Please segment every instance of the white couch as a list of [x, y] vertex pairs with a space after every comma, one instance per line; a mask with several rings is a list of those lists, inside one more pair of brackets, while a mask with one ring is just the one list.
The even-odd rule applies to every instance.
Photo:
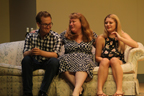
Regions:
[[[23, 58], [23, 53], [22, 53], [24, 45], [24, 39], [23, 41], [19, 41], [4, 43], [0, 44], [0, 96], [22, 96], [23, 92], [22, 91], [22, 86], [21, 67], [21, 61]], [[122, 86], [125, 93], [125, 95], [138, 95], [139, 93], [139, 83], [137, 77], [138, 60], [144, 60], [144, 48], [142, 44], [141, 43], [137, 43], [139, 44], [139, 48], [132, 48], [127, 46], [126, 50], [125, 51], [125, 60], [128, 62], [125, 64], [121, 65], [123, 70], [124, 75], [123, 76], [123, 84]], [[63, 76], [59, 76], [58, 74], [53, 80], [47, 93], [48, 93], [49, 96], [68, 96], [73, 93], [72, 92], [73, 88], [71, 84], [63, 79]], [[84, 90], [85, 90], [83, 95], [86, 96], [94, 96], [96, 95], [97, 87], [97, 77], [98, 68], [100, 67], [95, 67], [93, 71], [94, 76], [92, 80], [88, 82], [85, 82], [83, 85]], [[44, 70], [40, 69], [33, 72], [33, 95], [36, 96], [37, 96], [41, 83], [44, 74]], [[110, 67], [109, 69], [109, 74], [106, 82], [103, 89], [104, 93], [110, 95], [114, 94], [116, 90], [116, 86], [112, 75], [112, 71]], [[93, 54], [95, 50], [93, 48]]]

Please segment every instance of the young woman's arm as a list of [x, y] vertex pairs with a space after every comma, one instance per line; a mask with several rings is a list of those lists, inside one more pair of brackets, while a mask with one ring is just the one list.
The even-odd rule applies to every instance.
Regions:
[[135, 48], [139, 47], [138, 46], [137, 42], [132, 39], [127, 33], [123, 32], [122, 31], [122, 36], [121, 36], [116, 32], [111, 33], [114, 34], [118, 37], [116, 38], [121, 41], [125, 44], [131, 47]]
[[102, 59], [101, 55], [103, 47], [104, 47], [105, 43], [105, 38], [101, 35], [97, 37], [96, 42], [96, 49], [95, 58], [97, 62], [100, 62]]

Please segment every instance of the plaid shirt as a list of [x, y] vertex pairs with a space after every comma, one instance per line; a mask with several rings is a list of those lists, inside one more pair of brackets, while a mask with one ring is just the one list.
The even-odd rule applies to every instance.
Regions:
[[[25, 43], [23, 53], [27, 51], [29, 51], [36, 47], [40, 49], [41, 50], [49, 52], [54, 52], [58, 54], [59, 50], [60, 52], [61, 44], [61, 40], [59, 34], [51, 30], [50, 31], [44, 38], [44, 39], [41, 38], [39, 32], [39, 31], [34, 32], [36, 33], [31, 33], [27, 34], [26, 38], [25, 39]], [[48, 58], [41, 56], [32, 56], [37, 60], [39, 61], [37, 62], [41, 62], [45, 60], [48, 60]]]

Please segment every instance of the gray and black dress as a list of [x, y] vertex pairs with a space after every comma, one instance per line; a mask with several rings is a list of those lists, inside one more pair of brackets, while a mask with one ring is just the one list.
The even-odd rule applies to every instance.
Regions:
[[[64, 55], [63, 55], [59, 57], [60, 63], [59, 72], [61, 72], [59, 73], [68, 71], [71, 72], [84, 71], [88, 73], [89, 77], [91, 78], [93, 77], [93, 73], [92, 72], [94, 68], [97, 65], [93, 62], [93, 58], [92, 51], [91, 53], [92, 47], [94, 45], [92, 45], [95, 41], [95, 39], [91, 40], [93, 41], [87, 42], [83, 42], [83, 41], [80, 43], [78, 43], [74, 40], [70, 40], [66, 39], [64, 35], [65, 35], [66, 32], [62, 32], [60, 35], [61, 35], [61, 38], [65, 48], [65, 52]], [[96, 37], [97, 37], [96, 33], [93, 32], [95, 38]]]

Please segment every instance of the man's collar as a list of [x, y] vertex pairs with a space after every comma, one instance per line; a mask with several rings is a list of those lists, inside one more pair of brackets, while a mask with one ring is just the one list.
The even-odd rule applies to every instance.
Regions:
[[[51, 34], [52, 30], [50, 30], [50, 32], [44, 36], [44, 39], [48, 38]], [[40, 33], [40, 28], [37, 32], [39, 37], [41, 38]]]

